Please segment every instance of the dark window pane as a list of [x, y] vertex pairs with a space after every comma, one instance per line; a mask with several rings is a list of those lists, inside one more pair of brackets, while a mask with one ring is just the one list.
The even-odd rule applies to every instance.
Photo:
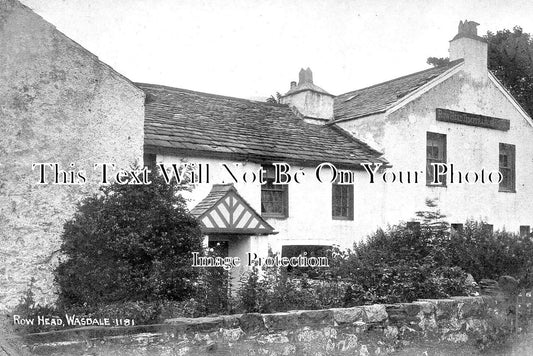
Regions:
[[273, 184], [274, 181], [273, 176], [273, 170], [271, 166], [267, 166], [267, 177], [266, 182], [261, 188], [261, 213], [263, 214], [281, 217], [286, 217], [288, 210], [288, 184]]
[[510, 144], [499, 143], [499, 170], [502, 175], [502, 179], [499, 186], [500, 191], [515, 192], [515, 146]]
[[[435, 163], [446, 163], [446, 135], [437, 133], [427, 132], [427, 138], [426, 143], [427, 147], [426, 168], [426, 184], [434, 186], [439, 186], [436, 184], [431, 184], [434, 180], [433, 172], [434, 168], [432, 164]], [[444, 176], [441, 176], [440, 179], [442, 187], [446, 185], [446, 181]]]
[[348, 185], [332, 184], [332, 217], [342, 219], [353, 220], [353, 212], [354, 196], [353, 185]]

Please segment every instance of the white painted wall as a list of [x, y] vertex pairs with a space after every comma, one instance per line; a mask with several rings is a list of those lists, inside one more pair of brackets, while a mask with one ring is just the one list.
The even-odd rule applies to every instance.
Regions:
[[320, 93], [310, 90], [306, 90], [293, 94], [291, 94], [281, 98], [281, 103], [295, 106], [302, 115], [308, 117], [329, 120], [333, 119], [333, 102], [334, 100], [332, 96]]
[[[365, 172], [359, 171], [355, 173], [356, 181], [354, 187], [354, 221], [349, 221], [332, 219], [331, 197], [332, 191], [331, 183], [319, 183], [315, 176], [315, 167], [305, 167], [290, 165], [293, 171], [303, 169], [305, 176], [301, 184], [293, 183], [289, 184], [289, 217], [285, 219], [266, 218], [266, 221], [274, 227], [278, 234], [267, 236], [252, 236], [250, 247], [253, 251], [266, 257], [269, 247], [275, 252], [281, 252], [281, 245], [338, 245], [342, 247], [351, 247], [355, 241], [359, 241], [365, 236], [384, 224], [385, 220], [384, 214], [386, 202], [383, 198], [386, 186], [382, 184], [367, 184], [368, 177]], [[197, 184], [191, 192], [184, 192], [183, 196], [188, 200], [188, 207], [192, 208], [208, 194], [213, 183], [228, 183], [232, 182], [231, 178], [222, 167], [223, 162], [234, 168], [234, 173], [242, 176], [245, 170], [257, 172], [261, 168], [259, 164], [247, 162], [236, 162], [223, 160], [165, 155], [157, 155], [157, 162], [167, 165], [174, 163], [187, 162], [203, 164], [209, 163], [213, 180], [208, 184]], [[234, 184], [241, 196], [260, 214], [261, 187], [259, 183], [247, 183], [242, 182]]]
[[[533, 128], [491, 80], [476, 80], [464, 69], [397, 111], [387, 115], [381, 114], [338, 123], [342, 127], [367, 142], [376, 144], [375, 148], [382, 150], [389, 161], [397, 170], [425, 170], [426, 158], [426, 131], [447, 134], [447, 163], [454, 163], [456, 169], [467, 171], [485, 169], [490, 171], [499, 169], [499, 142], [516, 145], [516, 193], [498, 192], [498, 185], [465, 184], [442, 187], [427, 187], [423, 184], [408, 186], [388, 186], [384, 213], [388, 222], [393, 223], [413, 217], [415, 211], [424, 209], [425, 198], [436, 198], [442, 211], [451, 223], [463, 223], [467, 218], [482, 219], [498, 228], [518, 232], [520, 225], [533, 225]], [[501, 118], [510, 120], [511, 126], [509, 132], [436, 121], [435, 108], [442, 108]]]

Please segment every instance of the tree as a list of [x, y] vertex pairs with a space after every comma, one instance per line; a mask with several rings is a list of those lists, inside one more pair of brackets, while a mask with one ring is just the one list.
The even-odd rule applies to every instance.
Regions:
[[278, 92], [277, 91], [275, 95], [276, 96], [272, 95], [268, 98], [266, 100], [267, 103], [279, 104], [281, 103], [281, 99], [282, 95]]
[[449, 58], [445, 57], [428, 57], [426, 63], [435, 67], [439, 67], [447, 65], [450, 61]]
[[[511, 93], [530, 115], [533, 115], [533, 40], [529, 33], [524, 33], [521, 27], [515, 26], [512, 31], [507, 29], [501, 30], [494, 33], [489, 31], [484, 37], [488, 42], [489, 46], [488, 53], [488, 67]], [[444, 58], [428, 57], [427, 62], [435, 67], [445, 65], [450, 62], [448, 58]]]
[[79, 206], [73, 218], [64, 225], [61, 250], [66, 259], [62, 260], [55, 271], [55, 279], [59, 288], [59, 304], [66, 306], [85, 305], [94, 306], [113, 302], [136, 301], [182, 300], [189, 297], [194, 290], [194, 283], [197, 277], [197, 270], [191, 266], [191, 251], [201, 251], [201, 234], [198, 223], [187, 211], [184, 199], [178, 194], [182, 187], [176, 184], [168, 184], [158, 175], [149, 185], [124, 185], [114, 184], [102, 187], [98, 193], [85, 199]]
[[512, 31], [505, 29], [495, 33], [489, 32], [484, 36], [489, 42], [489, 53], [488, 62], [489, 68], [531, 116], [533, 113], [533, 41], [529, 34], [523, 32], [521, 27], [515, 26]]

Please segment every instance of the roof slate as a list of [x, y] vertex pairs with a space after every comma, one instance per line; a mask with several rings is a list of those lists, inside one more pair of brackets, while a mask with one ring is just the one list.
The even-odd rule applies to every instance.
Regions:
[[323, 126], [310, 124], [297, 117], [288, 106], [222, 96], [151, 84], [137, 83], [136, 85], [145, 91], [147, 98], [145, 108], [145, 147], [146, 151], [157, 150], [185, 151], [189, 155], [241, 159], [258, 162], [281, 161], [311, 164], [326, 162], [342, 165], [358, 167], [360, 162], [385, 162], [380, 153], [364, 143], [348, 135], [334, 125]]
[[334, 121], [341, 121], [384, 112], [390, 106], [406, 95], [419, 88], [462, 62], [464, 60], [460, 59], [443, 66], [432, 68], [368, 87], [349, 92], [335, 97], [334, 102]]
[[211, 190], [207, 196], [201, 201], [191, 210], [191, 214], [197, 217], [201, 216], [203, 214], [213, 206], [223, 197], [231, 190], [234, 189], [233, 184], [214, 184]]

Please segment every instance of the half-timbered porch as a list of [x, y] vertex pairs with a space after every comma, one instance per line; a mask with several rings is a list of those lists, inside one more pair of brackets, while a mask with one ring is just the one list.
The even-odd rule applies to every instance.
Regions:
[[232, 270], [232, 277], [237, 279], [247, 268], [248, 253], [255, 253], [252, 249], [251, 240], [252, 236], [276, 234], [273, 227], [262, 218], [240, 195], [232, 184], [215, 184], [208, 195], [190, 211], [199, 221], [203, 232], [207, 237], [209, 247], [222, 257], [240, 257], [242, 267]]

